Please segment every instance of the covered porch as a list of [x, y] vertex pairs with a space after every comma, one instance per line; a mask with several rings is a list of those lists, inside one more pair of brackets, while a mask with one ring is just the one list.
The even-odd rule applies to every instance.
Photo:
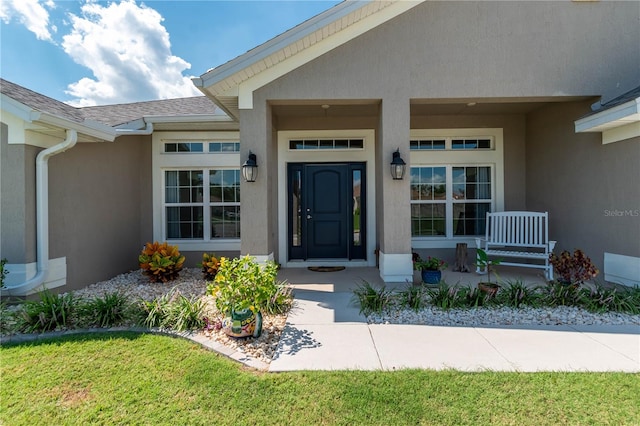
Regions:
[[[384, 282], [377, 268], [373, 267], [347, 267], [343, 270], [331, 272], [317, 272], [304, 268], [282, 268], [278, 274], [278, 279], [284, 281], [296, 290], [304, 290], [318, 292], [341, 293], [350, 293], [359, 285], [365, 281], [374, 286], [385, 286], [390, 289], [401, 289], [409, 285], [420, 285], [419, 278], [414, 273], [414, 282]], [[499, 283], [506, 283], [518, 281], [531, 287], [540, 286], [546, 283], [543, 271], [529, 268], [525, 268], [505, 266], [495, 266]], [[479, 274], [474, 271], [466, 273], [454, 272], [451, 266], [442, 272], [442, 280], [449, 285], [466, 286], [476, 286], [478, 282], [486, 280], [486, 274]], [[492, 281], [496, 282], [496, 275], [492, 272]]]

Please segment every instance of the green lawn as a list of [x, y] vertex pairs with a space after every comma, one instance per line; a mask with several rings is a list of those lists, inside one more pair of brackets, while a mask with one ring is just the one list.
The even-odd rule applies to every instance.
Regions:
[[471, 373], [410, 370], [391, 372], [306, 372], [273, 374], [255, 372], [186, 340], [157, 335], [124, 332], [109, 334], [86, 334], [17, 345], [3, 345], [0, 349], [0, 425], [104, 424], [239, 425], [301, 425], [324, 424], [366, 425], [427, 424], [477, 425], [492, 424], [525, 425], [640, 425], [640, 375], [617, 373]]

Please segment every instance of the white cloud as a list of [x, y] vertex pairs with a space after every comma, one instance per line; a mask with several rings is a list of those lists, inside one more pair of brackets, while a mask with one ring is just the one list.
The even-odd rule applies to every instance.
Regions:
[[168, 33], [162, 24], [163, 18], [157, 11], [144, 5], [137, 6], [133, 0], [128, 0], [118, 3], [111, 3], [104, 6], [97, 3], [85, 3], [81, 9], [81, 16], [70, 15], [72, 31], [63, 38], [62, 46], [67, 54], [77, 63], [90, 69], [96, 79], [85, 78], [69, 85], [69, 89], [66, 93], [76, 98], [68, 103], [78, 106], [85, 106], [193, 96], [200, 94], [189, 78], [182, 75], [183, 71], [188, 69], [192, 66], [182, 59], [171, 54], [171, 47]]
[[[50, 32], [49, 25], [49, 12], [40, 4], [39, 0], [2, 0], [0, 3], [0, 17], [5, 23], [9, 23], [13, 17], [14, 17], [30, 31], [34, 33], [39, 40], [53, 41], [51, 31], [56, 32], [56, 27], [52, 26]], [[43, 3], [48, 7], [54, 9], [55, 5], [53, 1], [49, 0]]]

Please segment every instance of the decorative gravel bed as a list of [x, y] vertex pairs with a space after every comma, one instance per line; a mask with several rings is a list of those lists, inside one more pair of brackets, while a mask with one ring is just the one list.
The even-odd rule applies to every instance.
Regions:
[[[522, 307], [517, 309], [502, 307], [484, 307], [472, 309], [458, 309], [444, 310], [430, 306], [417, 311], [406, 309], [392, 308], [382, 313], [367, 315], [367, 321], [371, 324], [410, 324], [448, 326], [536, 325], [640, 325], [640, 315], [625, 314], [612, 312], [600, 314], [590, 312], [581, 308], [564, 306], [552, 308], [538, 308]], [[128, 296], [133, 300], [140, 299], [151, 300], [177, 290], [186, 297], [202, 297], [207, 299], [208, 313], [213, 319], [221, 319], [214, 306], [212, 297], [205, 295], [207, 284], [198, 268], [187, 268], [182, 270], [178, 279], [168, 283], [150, 283], [140, 270], [119, 275], [109, 280], [93, 284], [83, 289], [72, 292], [74, 296], [80, 298], [90, 298], [118, 291]], [[263, 335], [258, 338], [231, 338], [219, 330], [201, 331], [200, 334], [223, 345], [251, 356], [265, 363], [269, 363], [274, 355], [286, 322], [286, 315], [265, 315], [263, 319]], [[9, 309], [20, 309], [14, 306]]]
[[548, 307], [542, 308], [523, 307], [519, 308], [495, 307], [486, 307], [467, 309], [458, 309], [444, 310], [433, 307], [428, 307], [417, 311], [405, 309], [394, 309], [378, 314], [372, 314], [367, 317], [369, 324], [412, 324], [450, 326], [517, 325], [640, 325], [640, 315], [635, 315], [613, 312], [601, 313], [593, 313], [579, 307], [561, 306], [553, 308]]
[[[205, 298], [207, 302], [207, 314], [213, 321], [222, 319], [221, 315], [216, 311], [213, 297], [205, 295], [207, 283], [200, 269], [196, 268], [184, 268], [176, 280], [166, 283], [150, 283], [147, 277], [139, 270], [119, 275], [109, 280], [96, 283], [82, 289], [73, 291], [74, 298], [89, 299], [118, 291], [127, 296], [133, 301], [140, 299], [150, 301], [158, 297], [177, 291], [188, 298], [197, 297]], [[204, 336], [228, 347], [242, 352], [266, 363], [270, 362], [274, 354], [286, 322], [286, 315], [263, 315], [263, 334], [258, 338], [233, 338], [228, 336], [220, 330], [199, 331]], [[12, 310], [19, 309], [19, 306], [11, 306]]]

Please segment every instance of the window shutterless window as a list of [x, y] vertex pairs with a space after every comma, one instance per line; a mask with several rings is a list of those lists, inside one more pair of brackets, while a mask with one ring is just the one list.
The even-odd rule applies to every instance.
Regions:
[[421, 166], [411, 167], [411, 228], [413, 237], [436, 237], [449, 238], [455, 236], [475, 236], [484, 234], [486, 213], [490, 211], [494, 200], [492, 185], [492, 167], [475, 165], [440, 165], [436, 166]]
[[165, 188], [164, 199], [166, 234], [167, 239], [191, 240], [240, 239], [240, 169], [199, 169], [197, 170], [164, 170], [164, 184]]

